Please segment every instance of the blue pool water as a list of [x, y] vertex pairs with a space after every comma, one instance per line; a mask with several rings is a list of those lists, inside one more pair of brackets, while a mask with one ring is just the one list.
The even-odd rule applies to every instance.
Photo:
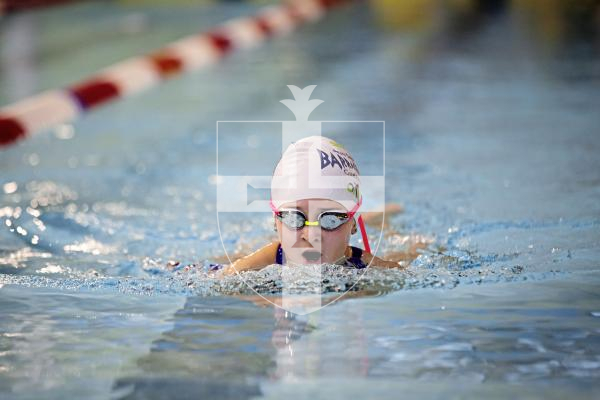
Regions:
[[[236, 53], [215, 68], [174, 79], [141, 95], [107, 105], [78, 120], [0, 151], [0, 397], [12, 399], [49, 398], [315, 398], [596, 398], [600, 393], [600, 121], [600, 64], [597, 35], [587, 31], [589, 20], [558, 1], [540, 10], [534, 2], [517, 1], [503, 9], [434, 7], [426, 0], [380, 10], [386, 2], [372, 1], [341, 8], [319, 22], [249, 52]], [[313, 97], [326, 101], [310, 116], [314, 120], [384, 120], [386, 125], [386, 201], [403, 204], [404, 212], [392, 218], [379, 254], [406, 249], [411, 240], [432, 242], [404, 272], [368, 270], [353, 294], [316, 313], [300, 317], [260, 303], [237, 277], [219, 282], [206, 274], [203, 266], [223, 255], [216, 214], [216, 120], [289, 120], [293, 116], [278, 100], [291, 97], [286, 85], [317, 85]], [[257, 5], [234, 3], [176, 7], [105, 4], [91, 2], [15, 15], [0, 24], [0, 104], [4, 105], [48, 88], [63, 87], [105, 66], [234, 17], [254, 13]], [[255, 248], [273, 237], [269, 213], [221, 220], [224, 244], [231, 250]], [[354, 152], [362, 168], [376, 170], [378, 144], [369, 132], [353, 125], [330, 128]], [[256, 159], [270, 159], [281, 145], [266, 139], [273, 129], [264, 125], [264, 133], [240, 131], [239, 141], [220, 148], [231, 155], [255, 142]], [[282, 290], [272, 267], [251, 277], [257, 288], [267, 293]], [[333, 271], [334, 277], [324, 289], [326, 297], [356, 281], [355, 275]]]

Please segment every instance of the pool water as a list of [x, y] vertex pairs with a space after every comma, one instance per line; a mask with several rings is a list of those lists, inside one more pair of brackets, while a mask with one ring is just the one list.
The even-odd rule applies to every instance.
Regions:
[[[498, 7], [435, 6], [424, 0], [405, 6], [374, 0], [340, 8], [317, 23], [251, 51], [234, 54], [214, 68], [174, 79], [143, 94], [119, 101], [0, 152], [0, 396], [4, 399], [57, 398], [221, 398], [378, 398], [597, 398], [600, 394], [600, 252], [600, 64], [597, 26], [593, 28], [593, 12], [557, 0], [540, 7], [531, 1], [493, 2]], [[317, 85], [312, 97], [325, 100], [311, 116], [311, 120], [385, 120], [386, 202], [403, 204], [404, 212], [392, 218], [378, 250], [381, 254], [406, 249], [407, 243], [422, 238], [430, 243], [405, 271], [367, 271], [350, 294], [320, 311], [304, 316], [291, 314], [262, 301], [237, 277], [216, 281], [204, 267], [224, 254], [216, 214], [216, 120], [290, 120], [292, 115], [278, 100], [292, 97], [287, 85]], [[122, 59], [151, 50], [234, 17], [256, 13], [255, 3], [223, 3], [176, 6], [87, 2], [9, 16], [0, 24], [0, 104], [5, 105], [48, 88], [62, 87]], [[273, 238], [271, 216], [267, 213], [221, 220], [222, 239], [228, 251], [252, 249]], [[380, 146], [370, 133], [352, 124], [329, 128], [355, 155], [362, 169], [377, 171]], [[240, 130], [238, 143], [220, 143], [220, 151], [234, 155], [253, 142], [257, 159], [270, 160], [282, 144], [268, 140], [274, 127], [264, 125], [264, 134]], [[333, 298], [359, 278], [355, 272], [325, 269], [332, 279], [320, 288], [326, 298]], [[276, 266], [250, 275], [255, 288], [267, 295], [282, 292]]]

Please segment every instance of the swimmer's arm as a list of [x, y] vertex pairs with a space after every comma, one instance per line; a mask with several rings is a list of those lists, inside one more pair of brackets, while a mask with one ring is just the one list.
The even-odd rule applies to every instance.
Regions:
[[275, 259], [279, 243], [277, 242], [272, 242], [254, 252], [235, 261], [224, 269], [222, 275], [233, 275], [239, 272], [249, 270], [259, 270], [266, 266], [273, 264]]
[[386, 261], [369, 253], [363, 253], [362, 260], [367, 264], [373, 259], [371, 266], [385, 268], [405, 268], [415, 259], [420, 255], [420, 250], [425, 249], [431, 244], [431, 241], [418, 235], [409, 245], [407, 250], [401, 251], [395, 251], [386, 253]]
[[369, 253], [364, 252], [362, 258], [363, 262], [364, 262], [371, 267], [384, 268], [401, 268], [403, 269], [407, 267], [401, 264], [397, 261], [390, 261], [382, 259]]

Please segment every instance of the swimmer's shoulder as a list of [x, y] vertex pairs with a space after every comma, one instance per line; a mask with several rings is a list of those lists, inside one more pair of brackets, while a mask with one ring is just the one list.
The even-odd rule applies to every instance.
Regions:
[[273, 241], [252, 253], [237, 260], [223, 270], [223, 275], [233, 275], [238, 272], [249, 270], [257, 270], [272, 264], [275, 262], [277, 252], [279, 245], [279, 241]]

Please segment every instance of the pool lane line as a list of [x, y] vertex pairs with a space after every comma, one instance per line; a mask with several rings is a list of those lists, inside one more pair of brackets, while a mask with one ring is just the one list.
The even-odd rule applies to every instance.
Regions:
[[318, 21], [328, 10], [352, 0], [289, 0], [279, 5], [269, 6], [262, 9], [254, 16], [231, 19], [205, 32], [185, 37], [146, 55], [130, 58], [106, 68], [84, 80], [62, 89], [49, 90], [1, 108], [0, 109], [0, 147], [6, 147], [28, 137], [48, 129], [56, 125], [74, 120], [80, 115], [101, 105], [139, 92], [156, 85], [164, 80], [183, 73], [202, 69], [215, 63], [235, 50], [251, 49], [269, 38], [285, 35], [305, 23]]

